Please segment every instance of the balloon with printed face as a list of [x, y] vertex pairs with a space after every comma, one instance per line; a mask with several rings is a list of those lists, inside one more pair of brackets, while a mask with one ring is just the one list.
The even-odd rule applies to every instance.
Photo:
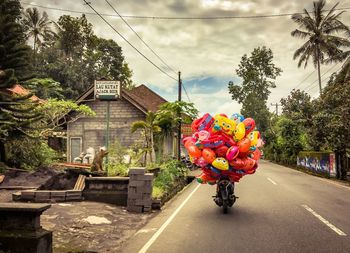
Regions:
[[235, 113], [229, 118], [236, 122], [237, 125], [240, 123], [244, 120], [244, 116], [240, 114], [236, 113]]
[[236, 127], [236, 122], [224, 116], [220, 115], [215, 115], [214, 119], [214, 123], [212, 131], [214, 132], [221, 131], [229, 135], [232, 135]]
[[194, 134], [195, 136], [196, 138], [197, 136], [197, 141], [201, 141], [206, 140], [209, 138], [210, 134], [209, 132], [205, 130], [202, 130]]
[[250, 118], [245, 118], [243, 122], [245, 126], [245, 134], [247, 135], [254, 130], [255, 126], [255, 122], [254, 119]]
[[198, 147], [194, 145], [189, 145], [191, 146], [188, 146], [187, 150], [189, 154], [190, 155], [195, 158], [197, 158], [201, 157], [202, 153], [202, 152]]
[[228, 162], [225, 158], [219, 157], [215, 159], [212, 163], [212, 165], [216, 168], [220, 170], [228, 170], [229, 168], [229, 166]]
[[245, 138], [241, 140], [237, 143], [238, 149], [239, 147], [239, 152], [244, 153], [249, 151], [250, 146], [250, 142], [251, 142], [249, 138]]
[[208, 162], [206, 163], [210, 163], [210, 164], [216, 159], [216, 155], [214, 151], [212, 149], [208, 148], [204, 148], [202, 152], [202, 157]]
[[229, 148], [226, 146], [222, 146], [218, 148], [215, 150], [215, 151], [217, 155], [217, 157], [224, 157], [225, 159], [227, 151]]
[[260, 136], [260, 135], [259, 131], [253, 131], [249, 133], [248, 136], [248, 137], [251, 141], [251, 146], [256, 146], [258, 142], [258, 140]]
[[234, 137], [236, 141], [238, 141], [242, 139], [243, 137], [244, 139], [245, 133], [245, 126], [243, 122], [239, 123], [236, 127], [236, 128], [234, 132]]

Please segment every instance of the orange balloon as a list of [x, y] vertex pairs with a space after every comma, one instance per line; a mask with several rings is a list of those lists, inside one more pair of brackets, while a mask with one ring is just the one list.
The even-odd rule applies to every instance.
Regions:
[[197, 146], [193, 145], [189, 145], [187, 148], [188, 153], [189, 153], [192, 157], [197, 158], [201, 157], [202, 153], [202, 152]]
[[204, 148], [202, 152], [202, 156], [207, 162], [211, 164], [216, 158], [215, 152], [211, 149], [207, 148]]
[[249, 138], [244, 138], [237, 143], [239, 150], [240, 153], [244, 153], [249, 151], [251, 142]]
[[187, 150], [188, 148], [188, 146], [195, 145], [196, 141], [191, 139], [190, 139], [186, 141], [184, 145]]

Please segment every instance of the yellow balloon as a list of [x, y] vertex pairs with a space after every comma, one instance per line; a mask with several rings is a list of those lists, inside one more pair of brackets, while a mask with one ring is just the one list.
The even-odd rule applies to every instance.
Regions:
[[251, 146], [256, 146], [258, 142], [259, 136], [260, 135], [259, 131], [254, 131], [249, 134], [249, 138], [251, 141]]
[[235, 130], [234, 135], [236, 141], [238, 141], [244, 138], [245, 134], [245, 126], [243, 122], [242, 122], [238, 124]]
[[219, 157], [215, 159], [212, 163], [212, 165], [216, 168], [220, 170], [227, 170], [229, 169], [229, 165], [228, 161], [225, 158]]
[[220, 115], [215, 115], [214, 120], [213, 132], [219, 131], [220, 130], [227, 134], [232, 135], [236, 127], [236, 122], [224, 116]]

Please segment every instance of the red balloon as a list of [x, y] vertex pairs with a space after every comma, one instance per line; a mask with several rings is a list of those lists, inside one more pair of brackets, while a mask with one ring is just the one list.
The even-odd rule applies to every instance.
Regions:
[[249, 151], [251, 142], [249, 138], [244, 138], [237, 143], [239, 149], [239, 153], [240, 152], [244, 153]]
[[228, 148], [227, 146], [222, 146], [218, 148], [217, 147], [216, 151], [215, 151], [218, 157], [226, 157], [226, 155]]
[[244, 167], [245, 163], [244, 159], [237, 158], [231, 161], [229, 161], [229, 164], [235, 169], [242, 169]]
[[188, 152], [192, 157], [197, 158], [201, 157], [202, 153], [202, 152], [197, 146], [193, 145], [189, 145], [187, 148]]
[[258, 160], [260, 159], [261, 155], [261, 151], [258, 149], [257, 149], [252, 153], [252, 157], [251, 158], [257, 161]]
[[255, 123], [254, 119], [250, 118], [247, 118], [243, 120], [243, 122], [245, 126], [246, 131], [245, 132], [246, 136], [252, 131], [253, 131], [255, 127]]
[[244, 166], [245, 167], [241, 168], [247, 171], [252, 169], [255, 165], [256, 161], [250, 158], [247, 158], [244, 162]]

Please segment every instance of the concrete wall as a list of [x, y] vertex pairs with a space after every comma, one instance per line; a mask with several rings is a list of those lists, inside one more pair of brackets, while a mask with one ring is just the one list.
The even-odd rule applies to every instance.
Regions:
[[[92, 147], [97, 151], [101, 146], [105, 146], [106, 140], [106, 121], [107, 101], [103, 101], [95, 100], [96, 101], [86, 102], [86, 104], [96, 113], [96, 117], [85, 117], [78, 119], [78, 120], [67, 125], [67, 135], [68, 139], [67, 144], [67, 159], [69, 163], [74, 159], [70, 157], [71, 139], [73, 137], [78, 137], [82, 139], [81, 152], [86, 150], [87, 148]], [[140, 140], [140, 132], [131, 133], [131, 126], [134, 121], [146, 119], [144, 113], [132, 104], [124, 99], [110, 102], [110, 122], [109, 126], [110, 130], [109, 142], [110, 146], [117, 138], [122, 145], [127, 147], [131, 145], [136, 141]]]

